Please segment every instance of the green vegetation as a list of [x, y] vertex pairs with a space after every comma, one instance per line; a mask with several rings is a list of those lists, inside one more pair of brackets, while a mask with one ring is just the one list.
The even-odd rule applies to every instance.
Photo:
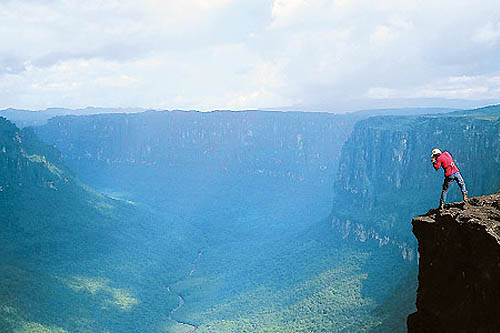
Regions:
[[[0, 181], [0, 222], [4, 227], [0, 233], [0, 291], [0, 331], [13, 332], [189, 332], [197, 325], [199, 332], [334, 332], [383, 331], [387, 328], [396, 332], [405, 331], [405, 316], [413, 310], [415, 262], [402, 260], [400, 249], [371, 242], [361, 243], [345, 240], [331, 230], [330, 214], [332, 198], [331, 182], [305, 182], [262, 175], [215, 171], [210, 168], [171, 168], [167, 171], [150, 165], [116, 166], [110, 163], [90, 184], [114, 196], [103, 195], [83, 184], [64, 165], [56, 149], [40, 142], [29, 129], [21, 131], [2, 119], [0, 139]], [[93, 179], [89, 171], [87, 180]]]
[[[360, 264], [369, 259], [369, 255], [360, 253], [345, 251], [342, 258], [336, 256], [329, 259], [333, 262], [343, 258], [346, 262], [339, 267], [324, 271], [296, 284], [278, 288], [271, 286], [261, 286], [251, 291], [242, 293], [225, 303], [216, 305], [196, 315], [190, 317], [198, 318], [204, 324], [199, 327], [200, 332], [338, 332], [342, 331], [351, 332], [374, 328], [381, 324], [381, 319], [371, 314], [376, 304], [375, 298], [363, 297], [363, 284], [368, 275], [361, 270]], [[287, 285], [286, 281], [279, 281], [283, 284]], [[191, 307], [190, 312], [194, 312]]]
[[0, 193], [0, 243], [0, 332], [49, 332], [71, 331], [86, 332], [127, 331], [132, 321], [136, 331], [148, 331], [152, 321], [137, 320], [150, 316], [166, 322], [168, 311], [177, 305], [177, 298], [165, 292], [165, 286], [183, 276], [196, 251], [179, 238], [188, 236], [195, 242], [202, 244], [198, 238], [199, 233], [187, 226], [177, 226], [175, 216], [156, 213], [150, 209], [101, 195], [80, 183], [61, 163], [57, 151], [37, 140], [29, 130], [20, 131], [8, 122], [0, 118]]

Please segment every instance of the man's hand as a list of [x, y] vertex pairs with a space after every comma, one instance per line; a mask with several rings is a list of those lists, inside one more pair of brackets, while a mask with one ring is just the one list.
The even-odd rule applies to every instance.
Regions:
[[436, 158], [433, 156], [431, 156], [431, 162], [434, 163], [436, 162]]

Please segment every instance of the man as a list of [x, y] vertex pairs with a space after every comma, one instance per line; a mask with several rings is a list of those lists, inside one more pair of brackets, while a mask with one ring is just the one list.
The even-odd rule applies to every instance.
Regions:
[[444, 203], [445, 202], [449, 186], [451, 182], [456, 181], [460, 187], [463, 197], [464, 202], [468, 199], [466, 187], [462, 176], [457, 166], [456, 166], [450, 153], [446, 151], [444, 152], [437, 148], [432, 150], [431, 161], [436, 171], [441, 167], [444, 169], [444, 173], [445, 177], [444, 179], [440, 201], [439, 209], [443, 209]]

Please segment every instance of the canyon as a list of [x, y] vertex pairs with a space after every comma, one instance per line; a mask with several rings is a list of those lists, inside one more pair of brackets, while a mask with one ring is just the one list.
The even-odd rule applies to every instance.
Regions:
[[[53, 117], [41, 126], [19, 129], [4, 119], [0, 152], [2, 212], [4, 251], [2, 284], [9, 293], [0, 298], [6, 307], [0, 320], [1, 327], [79, 331], [105, 330], [113, 331], [187, 332], [195, 328], [200, 332], [284, 331], [305, 332], [406, 331], [406, 317], [415, 310], [418, 265], [417, 242], [411, 231], [410, 219], [437, 205], [443, 176], [430, 166], [429, 153], [436, 145], [453, 152], [472, 196], [494, 193], [500, 188], [499, 108], [494, 106], [483, 109], [425, 114], [425, 110], [415, 110], [409, 115], [345, 114], [286, 112], [213, 112], [157, 111]], [[449, 200], [458, 200], [458, 189], [451, 189]], [[49, 295], [43, 303], [39, 301], [43, 289]], [[66, 311], [54, 315], [63, 303]]]

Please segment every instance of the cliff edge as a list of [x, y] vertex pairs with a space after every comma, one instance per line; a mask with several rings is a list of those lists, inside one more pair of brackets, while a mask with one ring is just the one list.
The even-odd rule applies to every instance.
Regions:
[[419, 285], [417, 293], [417, 311], [408, 317], [408, 332], [500, 332], [500, 194], [471, 198], [468, 203], [461, 202], [447, 205], [442, 211], [432, 209], [426, 214], [412, 219], [413, 232], [418, 240], [419, 262]]

